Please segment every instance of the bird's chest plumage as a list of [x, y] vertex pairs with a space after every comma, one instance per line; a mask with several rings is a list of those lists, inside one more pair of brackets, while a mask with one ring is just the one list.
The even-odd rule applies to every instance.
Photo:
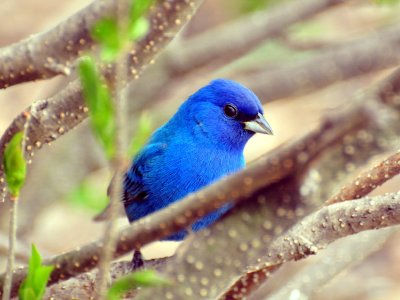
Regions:
[[243, 156], [241, 152], [236, 153], [231, 151], [222, 150], [215, 147], [205, 147], [195, 146], [189, 143], [183, 144], [178, 143], [169, 146], [163, 155], [153, 162], [152, 170], [145, 175], [144, 181], [149, 193], [148, 205], [155, 208], [165, 207], [171, 203], [184, 197], [188, 194], [214, 182], [224, 176], [232, 173], [244, 167], [244, 163]]

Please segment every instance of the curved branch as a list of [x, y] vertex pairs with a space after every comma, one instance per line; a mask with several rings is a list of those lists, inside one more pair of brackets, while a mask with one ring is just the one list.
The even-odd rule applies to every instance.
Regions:
[[[95, 44], [90, 35], [90, 31], [94, 24], [101, 18], [116, 15], [116, 2], [112, 0], [97, 0], [79, 12], [47, 32], [31, 37], [13, 45], [0, 49], [0, 88], [5, 88], [23, 82], [53, 77], [59, 74], [69, 74], [76, 59], [86, 50], [94, 50]], [[193, 0], [189, 2], [184, 0], [175, 0], [164, 3], [160, 1], [149, 13], [148, 17], [151, 25], [150, 32], [140, 41], [136, 45], [127, 59], [129, 67], [128, 77], [133, 78], [137, 77], [143, 67], [168, 43], [190, 18], [202, 0]], [[127, 6], [132, 2], [128, 0], [124, 0], [122, 5]]]
[[[68, 75], [73, 64], [77, 57], [85, 50], [89, 50], [95, 44], [90, 35], [90, 28], [101, 18], [115, 14], [116, 8], [116, 2], [111, 0], [105, 1], [95, 1], [76, 14], [62, 22], [54, 28], [46, 32], [35, 35], [9, 46], [0, 49], [0, 88], [5, 88], [23, 82], [41, 79], [50, 78], [60, 74]], [[126, 6], [129, 1], [125, 0]]]
[[273, 265], [291, 260], [296, 260], [304, 258], [315, 253], [334, 241], [340, 238], [358, 233], [367, 230], [383, 228], [400, 224], [400, 193], [391, 193], [383, 196], [367, 197], [356, 200], [338, 203], [323, 207], [319, 210], [304, 219], [292, 228], [285, 234], [275, 240], [272, 244], [266, 260]]

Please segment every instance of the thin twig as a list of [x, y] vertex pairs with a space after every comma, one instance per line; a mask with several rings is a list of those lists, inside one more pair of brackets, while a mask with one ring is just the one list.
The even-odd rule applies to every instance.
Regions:
[[12, 202], [10, 210], [9, 233], [9, 250], [8, 255], [6, 275], [3, 288], [3, 293], [2, 300], [8, 300], [10, 299], [12, 283], [15, 257], [14, 256], [16, 240], [17, 224], [17, 218], [18, 200], [19, 199], [15, 198], [10, 201]]
[[[96, 299], [102, 300], [106, 298], [107, 283], [110, 281], [110, 264], [113, 257], [113, 252], [115, 248], [116, 240], [116, 220], [118, 213], [119, 204], [122, 193], [122, 184], [123, 180], [122, 173], [124, 168], [126, 157], [126, 138], [127, 140], [126, 129], [127, 99], [125, 90], [125, 86], [127, 78], [127, 65], [125, 60], [126, 54], [128, 49], [123, 49], [120, 54], [119, 59], [116, 63], [115, 90], [114, 112], [115, 128], [115, 156], [114, 161], [110, 162], [110, 167], [115, 174], [114, 178], [111, 182], [110, 197], [110, 212], [105, 230], [103, 239], [104, 247], [100, 260], [98, 277], [96, 284]], [[123, 5], [119, 4], [117, 13], [119, 30], [126, 30], [127, 19], [126, 12]]]

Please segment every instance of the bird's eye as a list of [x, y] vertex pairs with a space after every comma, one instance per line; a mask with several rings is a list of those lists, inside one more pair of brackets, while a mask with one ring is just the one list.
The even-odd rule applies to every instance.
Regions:
[[235, 118], [238, 114], [238, 110], [235, 106], [231, 104], [228, 104], [224, 106], [224, 111], [225, 115], [231, 118]]

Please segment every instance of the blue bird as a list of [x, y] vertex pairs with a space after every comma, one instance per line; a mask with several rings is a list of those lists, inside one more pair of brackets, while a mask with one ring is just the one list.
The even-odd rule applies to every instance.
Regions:
[[[190, 96], [180, 107], [174, 116], [164, 125], [154, 132], [146, 145], [136, 156], [124, 177], [123, 194], [123, 202], [128, 220], [132, 222], [161, 209], [193, 192], [198, 190], [214, 182], [222, 177], [233, 173], [245, 167], [243, 151], [248, 140], [256, 133], [272, 134], [272, 129], [263, 116], [263, 109], [259, 100], [253, 92], [239, 83], [225, 79], [216, 79]], [[227, 205], [204, 217], [193, 224], [191, 229], [195, 232], [212, 224], [231, 207]], [[188, 231], [184, 230], [165, 238], [168, 240], [180, 241], [187, 235]]]

